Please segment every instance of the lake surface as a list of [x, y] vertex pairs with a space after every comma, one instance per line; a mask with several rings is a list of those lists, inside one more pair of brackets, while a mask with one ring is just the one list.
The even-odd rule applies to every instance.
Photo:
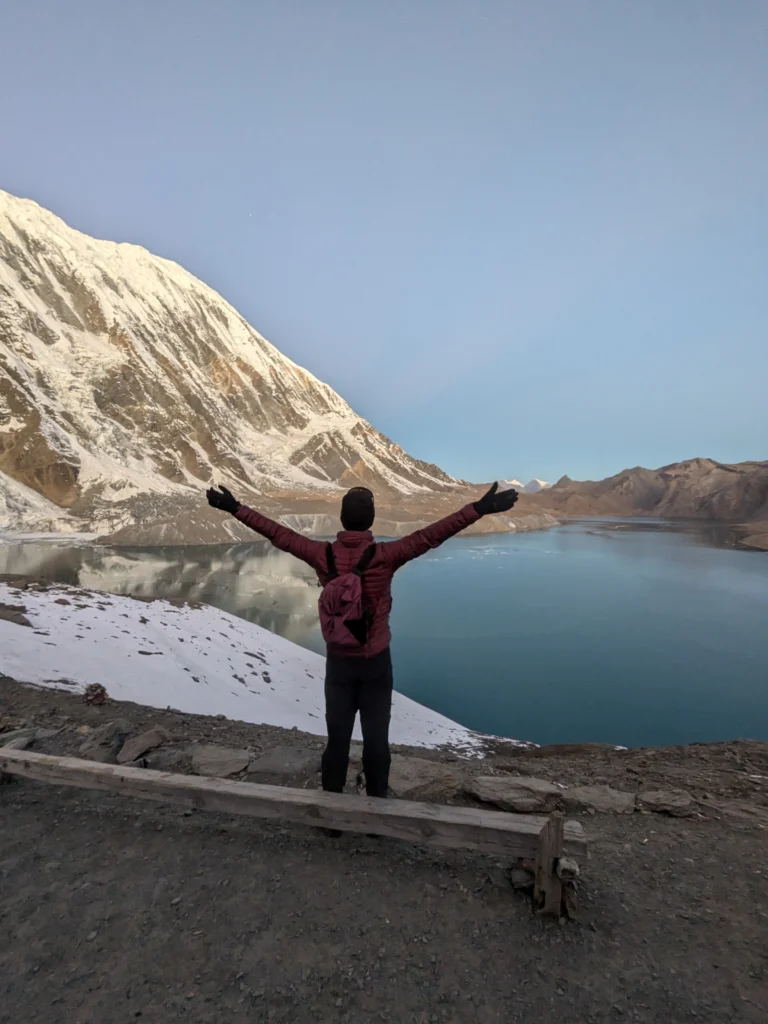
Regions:
[[[692, 524], [602, 520], [576, 522], [546, 532], [457, 539], [405, 568], [395, 577], [393, 622], [396, 687], [407, 695], [474, 729], [540, 742], [608, 741], [633, 746], [753, 737], [768, 740], [768, 555], [724, 547], [722, 529]], [[123, 594], [204, 601], [259, 623], [307, 647], [322, 650], [316, 612], [318, 589], [308, 568], [263, 543], [217, 548], [166, 548], [129, 551], [29, 542], [0, 545], [0, 573], [21, 573]]]

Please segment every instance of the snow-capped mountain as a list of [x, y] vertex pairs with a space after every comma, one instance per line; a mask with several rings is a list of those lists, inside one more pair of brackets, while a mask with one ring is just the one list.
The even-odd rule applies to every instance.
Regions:
[[500, 488], [514, 488], [524, 493], [537, 493], [552, 486], [548, 482], [534, 478], [526, 484], [514, 479], [500, 482]]
[[328, 494], [362, 481], [385, 494], [414, 496], [451, 491], [458, 483], [435, 466], [413, 459], [354, 412], [336, 392], [276, 350], [217, 293], [176, 264], [135, 245], [96, 240], [73, 229], [34, 202], [0, 192], [0, 526], [46, 529], [114, 528], [146, 519], [181, 503], [216, 478], [246, 494]]

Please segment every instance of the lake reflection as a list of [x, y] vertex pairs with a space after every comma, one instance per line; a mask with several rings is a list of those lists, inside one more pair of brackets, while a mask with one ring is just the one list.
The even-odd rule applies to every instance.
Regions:
[[307, 566], [265, 542], [220, 546], [114, 549], [43, 542], [0, 545], [0, 573], [22, 575], [135, 597], [179, 599], [209, 604], [263, 626], [306, 647], [322, 651], [322, 644], [317, 625], [317, 601], [319, 593], [315, 575]]

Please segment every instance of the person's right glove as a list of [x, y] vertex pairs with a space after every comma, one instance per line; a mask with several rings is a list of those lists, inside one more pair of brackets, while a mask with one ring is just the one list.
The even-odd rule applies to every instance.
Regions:
[[480, 499], [473, 504], [476, 511], [481, 517], [486, 515], [504, 512], [508, 512], [518, 500], [519, 494], [514, 488], [499, 492], [498, 489], [498, 482], [495, 482], [486, 494]]
[[220, 485], [218, 490], [213, 488], [209, 488], [206, 493], [208, 504], [212, 507], [231, 514], [235, 515], [240, 508], [240, 503], [228, 489], [224, 486]]

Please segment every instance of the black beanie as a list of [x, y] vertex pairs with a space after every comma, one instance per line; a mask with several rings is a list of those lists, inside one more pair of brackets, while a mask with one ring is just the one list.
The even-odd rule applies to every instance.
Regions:
[[352, 531], [366, 531], [370, 529], [374, 521], [375, 513], [373, 493], [366, 487], [354, 487], [346, 493], [342, 500], [341, 511], [341, 523], [345, 530]]

